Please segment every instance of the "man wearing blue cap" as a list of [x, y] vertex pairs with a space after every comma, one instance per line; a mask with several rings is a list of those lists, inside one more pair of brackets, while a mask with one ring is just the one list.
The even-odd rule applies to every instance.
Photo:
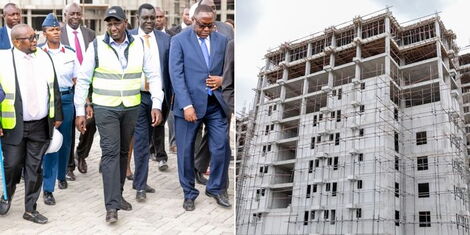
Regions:
[[71, 149], [73, 117], [74, 108], [73, 101], [73, 86], [77, 76], [78, 70], [80, 65], [73, 49], [60, 43], [61, 32], [59, 23], [56, 17], [50, 12], [42, 24], [43, 33], [46, 39], [46, 43], [38, 46], [50, 55], [55, 66], [62, 103], [62, 108], [64, 115], [63, 122], [59, 128], [59, 130], [63, 137], [63, 144], [58, 152], [46, 154], [43, 160], [43, 174], [44, 178], [43, 187], [44, 204], [48, 205], [55, 205], [55, 199], [53, 195], [56, 177], [59, 180], [58, 185], [62, 190], [67, 183], [65, 178], [68, 160]]
[[126, 15], [120, 6], [112, 6], [106, 12], [105, 23], [107, 30], [105, 35], [97, 37], [90, 45], [86, 53], [77, 78], [77, 82], [75, 90], [76, 124], [78, 130], [82, 133], [86, 132], [85, 109], [85, 103], [91, 83], [92, 86], [92, 99], [96, 124], [100, 135], [100, 144], [102, 151], [101, 164], [106, 212], [106, 221], [110, 223], [117, 222], [118, 218], [117, 210], [132, 210], [132, 206], [122, 196], [126, 174], [129, 147], [138, 115], [138, 109], [141, 102], [141, 91], [142, 73], [144, 73], [147, 80], [152, 103], [151, 120], [152, 126], [159, 124], [162, 119], [161, 109], [164, 96], [160, 72], [160, 60], [157, 54], [145, 48], [142, 38], [132, 36], [126, 29], [127, 23]]

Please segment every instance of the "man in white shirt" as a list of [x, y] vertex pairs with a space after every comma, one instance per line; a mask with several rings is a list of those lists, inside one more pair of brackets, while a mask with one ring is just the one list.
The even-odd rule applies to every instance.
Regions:
[[0, 122], [2, 126], [0, 132], [4, 161], [8, 200], [0, 199], [0, 215], [6, 214], [10, 207], [12, 198], [16, 189], [16, 184], [20, 182], [22, 171], [24, 172], [25, 194], [25, 211], [23, 218], [32, 222], [42, 224], [47, 223], [47, 218], [40, 214], [36, 209], [42, 183], [42, 169], [41, 164], [42, 158], [48, 147], [51, 139], [54, 127], [59, 127], [63, 118], [59, 88], [52, 60], [44, 51], [36, 49], [37, 36], [29, 25], [19, 24], [12, 28], [13, 49], [1, 51], [2, 64], [0, 62], [0, 84], [7, 96], [1, 104], [1, 117]]
[[162, 106], [163, 121], [157, 126], [152, 128], [150, 120], [150, 116], [152, 104], [145, 77], [142, 78], [141, 93], [142, 101], [139, 109], [139, 113], [134, 134], [134, 155], [135, 167], [133, 184], [133, 188], [137, 190], [136, 197], [137, 201], [141, 202], [146, 199], [146, 193], [152, 193], [156, 190], [147, 185], [148, 169], [149, 155], [150, 157], [149, 146], [149, 142], [152, 143], [156, 158], [158, 162], [159, 170], [163, 171], [168, 168], [167, 162], [168, 158], [164, 148], [164, 138], [165, 134], [164, 130], [165, 120], [168, 116], [172, 92], [171, 82], [169, 77], [168, 66], [168, 56], [170, 44], [170, 36], [155, 29], [155, 20], [156, 16], [155, 9], [151, 4], [142, 4], [138, 9], [139, 28], [130, 31], [131, 34], [139, 36], [144, 41], [144, 46], [149, 49], [156, 56], [160, 58], [160, 62], [161, 74], [165, 96]]
[[155, 29], [156, 29], [162, 32], [167, 33], [167, 22], [164, 10], [159, 7], [155, 7], [156, 17], [155, 25]]
[[13, 45], [12, 46], [11, 34], [11, 30], [13, 27], [21, 22], [21, 9], [20, 9], [13, 3], [8, 3], [4, 6], [3, 11], [3, 13], [5, 25], [1, 28], [0, 29], [0, 49], [10, 49]]

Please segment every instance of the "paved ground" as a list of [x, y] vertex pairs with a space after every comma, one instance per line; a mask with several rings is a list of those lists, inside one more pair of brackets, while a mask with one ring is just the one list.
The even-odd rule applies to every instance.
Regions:
[[[53, 206], [48, 206], [43, 203], [42, 193], [38, 202], [38, 211], [50, 219], [48, 223], [44, 225], [35, 224], [22, 219], [24, 211], [24, 186], [23, 181], [19, 184], [9, 213], [5, 216], [0, 216], [0, 234], [234, 234], [234, 210], [219, 207], [212, 198], [208, 198], [204, 193], [205, 187], [198, 185], [197, 187], [201, 193], [196, 202], [196, 210], [191, 212], [185, 212], [182, 207], [183, 199], [182, 190], [178, 181], [176, 163], [176, 155], [169, 153], [169, 169], [165, 172], [158, 171], [156, 162], [150, 160], [149, 184], [155, 188], [157, 192], [153, 194], [147, 194], [147, 201], [139, 204], [135, 199], [135, 192], [130, 181], [125, 182], [124, 198], [134, 206], [132, 211], [119, 211], [119, 220], [116, 224], [108, 225], [105, 221], [105, 211], [101, 176], [98, 171], [99, 158], [101, 154], [99, 147], [99, 138], [96, 138], [88, 162], [88, 174], [81, 174], [76, 170], [77, 181], [69, 182], [69, 189], [61, 190], [56, 187], [55, 197], [57, 204]], [[234, 203], [234, 192], [232, 187], [229, 191], [230, 203]], [[230, 185], [233, 185], [233, 174], [230, 174]], [[234, 170], [232, 161], [230, 172]]]

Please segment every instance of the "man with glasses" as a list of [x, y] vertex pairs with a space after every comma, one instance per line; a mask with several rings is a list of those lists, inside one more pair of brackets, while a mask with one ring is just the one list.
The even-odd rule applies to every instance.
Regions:
[[[136, 125], [134, 135], [134, 157], [135, 167], [133, 184], [133, 188], [137, 190], [136, 199], [139, 203], [145, 201], [146, 197], [146, 193], [153, 193], [156, 191], [147, 184], [150, 152], [149, 151], [149, 144], [152, 139], [152, 128], [150, 119], [151, 115], [152, 103], [145, 75], [142, 80], [141, 91], [141, 103], [139, 109], [139, 114]], [[170, 39], [169, 35], [155, 29], [155, 24], [156, 14], [155, 9], [151, 4], [145, 3], [139, 7], [137, 15], [139, 27], [130, 31], [131, 34], [137, 36], [143, 40], [145, 47], [153, 52], [155, 56], [159, 56], [160, 60], [160, 65], [165, 97], [162, 107], [163, 120], [155, 129], [159, 128], [164, 129], [165, 120], [168, 115], [172, 91], [168, 68], [168, 56], [170, 44]], [[160, 170], [167, 168], [167, 155], [166, 158], [160, 160], [158, 165]], [[159, 146], [154, 142], [154, 148], [164, 150], [163, 146]], [[161, 135], [157, 137], [163, 141], [164, 135], [164, 130]]]
[[4, 161], [8, 200], [0, 199], [0, 215], [6, 214], [10, 207], [12, 198], [15, 192], [16, 186], [20, 181], [22, 171], [24, 171], [25, 193], [25, 211], [23, 218], [32, 222], [42, 224], [47, 223], [48, 219], [39, 213], [36, 209], [42, 183], [42, 168], [41, 164], [42, 158], [48, 147], [51, 139], [54, 127], [59, 127], [63, 117], [61, 106], [61, 98], [53, 62], [46, 52], [36, 49], [37, 36], [31, 27], [25, 24], [18, 24], [12, 28], [11, 36], [14, 47], [10, 50], [1, 50], [0, 55], [2, 62], [0, 66], [0, 84], [6, 94], [6, 98], [1, 104], [1, 127], [0, 132]]
[[20, 23], [21, 23], [21, 10], [13, 3], [8, 3], [4, 6], [3, 10], [3, 14], [5, 25], [1, 28], [0, 29], [0, 49], [9, 49], [13, 46], [11, 38], [11, 31], [14, 26]]
[[[88, 48], [89, 43], [95, 39], [95, 32], [92, 30], [81, 26], [82, 18], [82, 10], [79, 4], [75, 3], [71, 3], [64, 8], [64, 17], [66, 22], [65, 26], [61, 27], [61, 43], [74, 49], [79, 63], [82, 63], [85, 52]], [[88, 98], [87, 102], [86, 109], [89, 114], [86, 119], [86, 127], [87, 131], [83, 134], [80, 134], [78, 146], [77, 144], [76, 155], [74, 152], [75, 138], [72, 140], [70, 156], [60, 160], [63, 161], [68, 161], [68, 167], [65, 169], [61, 169], [59, 175], [63, 175], [62, 171], [66, 171], [66, 178], [60, 177], [58, 186], [62, 189], [67, 188], [67, 180], [74, 181], [75, 177], [74, 173], [75, 167], [75, 157], [77, 160], [77, 167], [79, 172], [83, 174], [87, 172], [87, 166], [86, 159], [88, 156], [93, 143], [94, 135], [96, 131], [95, 120], [92, 114], [93, 109]], [[73, 131], [73, 136], [75, 136], [75, 131]]]
[[162, 84], [160, 74], [160, 64], [159, 57], [145, 47], [142, 38], [132, 36], [126, 29], [128, 21], [122, 8], [118, 6], [111, 6], [107, 11], [104, 19], [107, 30], [105, 35], [97, 37], [90, 45], [90, 49], [86, 51], [85, 57], [79, 72], [75, 91], [76, 123], [77, 129], [82, 133], [86, 132], [85, 117], [85, 103], [91, 83], [92, 89], [92, 99], [96, 124], [100, 135], [100, 144], [102, 151], [101, 164], [106, 212], [106, 222], [113, 223], [118, 221], [117, 210], [132, 210], [132, 206], [122, 196], [126, 176], [128, 152], [131, 139], [137, 119], [139, 106], [141, 102], [141, 78], [143, 72], [147, 80], [152, 103], [151, 122], [153, 127], [162, 121], [161, 109], [163, 98]]
[[214, 23], [214, 13], [208, 5], [200, 5], [195, 11], [193, 28], [183, 31], [172, 38], [170, 49], [170, 75], [175, 95], [173, 110], [175, 117], [175, 126], [179, 179], [184, 192], [184, 199], [183, 208], [189, 212], [195, 209], [194, 201], [200, 193], [195, 187], [194, 160], [194, 144], [198, 128], [204, 123], [207, 127], [210, 151], [212, 155], [211, 172], [206, 188], [206, 195], [214, 198], [219, 205], [226, 208], [231, 206], [227, 197], [223, 194], [227, 177], [230, 153], [227, 136], [227, 118], [228, 108], [223, 99], [220, 87], [213, 78], [221, 79], [223, 71], [225, 51], [227, 42], [227, 37], [213, 31]]

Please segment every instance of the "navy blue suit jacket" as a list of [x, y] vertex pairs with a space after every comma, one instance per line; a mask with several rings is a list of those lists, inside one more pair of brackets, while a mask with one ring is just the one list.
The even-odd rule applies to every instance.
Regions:
[[4, 27], [0, 28], [0, 49], [10, 49], [11, 47], [11, 45], [8, 36], [6, 25]]
[[[164, 101], [170, 108], [172, 97], [173, 91], [170, 78], [168, 65], [169, 63], [170, 36], [167, 34], [157, 30], [154, 30], [154, 34], [157, 40], [160, 61], [161, 73], [163, 84], [164, 93], [165, 97]], [[133, 35], [138, 35], [138, 29], [133, 29], [128, 32]]]
[[[208, 97], [206, 89], [206, 79], [211, 75], [222, 76], [223, 74], [225, 51], [227, 43], [227, 38], [219, 33], [213, 31], [210, 35], [210, 68], [207, 67], [196, 33], [193, 29], [187, 29], [172, 37], [170, 49], [170, 77], [172, 82], [175, 95], [175, 101], [173, 105], [173, 114], [179, 117], [184, 117], [183, 108], [192, 104], [196, 111], [197, 117], [199, 119], [205, 116], [207, 108]], [[229, 109], [223, 99], [221, 89], [213, 90], [213, 93], [227, 115]]]

